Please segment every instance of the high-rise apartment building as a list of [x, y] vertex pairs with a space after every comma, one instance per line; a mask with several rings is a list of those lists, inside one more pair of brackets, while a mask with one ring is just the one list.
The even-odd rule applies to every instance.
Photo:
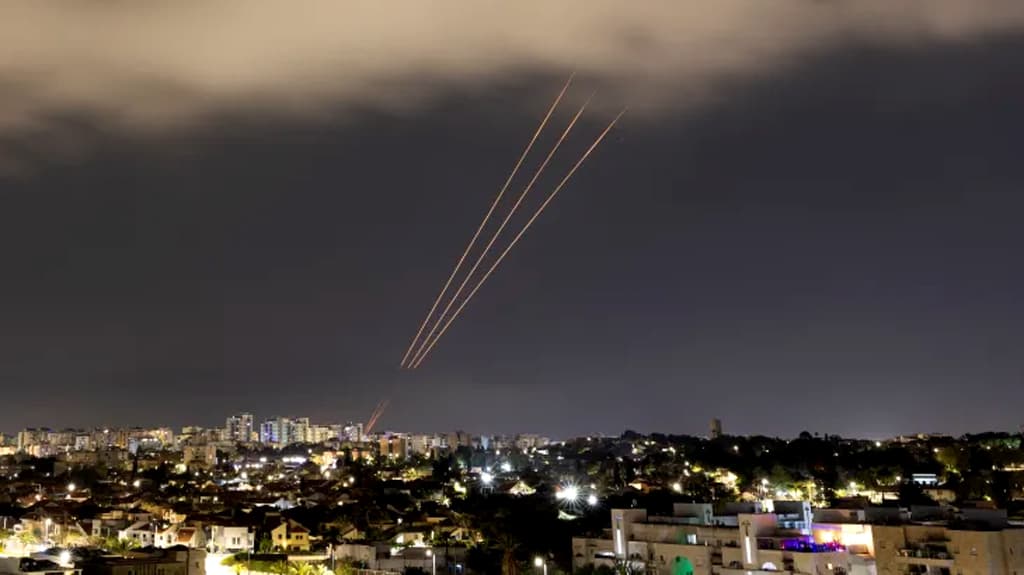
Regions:
[[282, 447], [292, 443], [293, 433], [293, 423], [290, 418], [280, 417], [275, 417], [262, 423], [260, 429], [260, 442], [267, 444]]
[[308, 417], [301, 417], [293, 420], [292, 433], [289, 443], [312, 443], [311, 430], [311, 425]]
[[245, 443], [252, 440], [254, 428], [254, 419], [252, 413], [241, 413], [227, 418], [225, 426], [225, 440], [234, 442]]

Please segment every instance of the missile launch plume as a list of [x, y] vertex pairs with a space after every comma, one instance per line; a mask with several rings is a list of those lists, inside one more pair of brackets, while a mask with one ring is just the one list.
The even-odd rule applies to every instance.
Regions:
[[606, 136], [626, 111], [624, 108], [609, 124], [601, 133], [549, 195], [528, 221], [524, 225], [510, 243], [492, 264], [433, 339], [429, 343], [426, 348], [412, 364], [413, 369], [417, 368], [423, 361], [470, 301], [506, 256], [569, 180], [588, 157]]
[[424, 351], [430, 339], [435, 333], [454, 304], [476, 272], [487, 255], [519, 207], [555, 154], [575, 125], [585, 110], [593, 96], [590, 97], [580, 108], [571, 120], [531, 179], [508, 212], [501, 223], [479, 255], [476, 261], [463, 280], [435, 322], [412, 359], [412, 363], [416, 364], [419, 357]]
[[415, 347], [423, 332], [465, 260], [475, 244], [481, 233], [537, 139], [573, 81], [575, 73], [572, 73], [553, 102], [501, 188], [445, 283], [442, 289], [436, 298], [404, 355], [399, 366], [405, 367], [410, 354]]

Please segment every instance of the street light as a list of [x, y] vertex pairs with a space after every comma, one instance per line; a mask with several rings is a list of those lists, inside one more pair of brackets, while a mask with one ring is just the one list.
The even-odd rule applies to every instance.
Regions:
[[436, 556], [432, 549], [426, 549], [426, 555], [431, 558], [432, 570], [432, 575], [436, 575]]
[[547, 565], [545, 559], [540, 556], [534, 557], [534, 566], [538, 568], [542, 568], [543, 572], [543, 575], [547, 575]]

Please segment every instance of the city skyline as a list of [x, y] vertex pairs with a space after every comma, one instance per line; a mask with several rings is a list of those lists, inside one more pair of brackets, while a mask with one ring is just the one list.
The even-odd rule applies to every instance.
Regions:
[[[1024, 244], [1023, 82], [1016, 68], [1024, 58], [1024, 11], [1003, 2], [980, 0], [967, 12], [951, 1], [912, 3], [905, 10], [874, 0], [855, 13], [829, 3], [793, 1], [769, 11], [730, 0], [711, 9], [668, 2], [630, 11], [611, 3], [551, 9], [529, 2], [495, 11], [411, 8], [401, 18], [359, 7], [360, 23], [326, 2], [300, 14], [226, 3], [221, 11], [144, 8], [123, 16], [116, 7], [11, 7], [19, 17], [0, 19], [0, 32], [15, 48], [0, 56], [0, 355], [0, 426], [9, 431], [58, 421], [70, 426], [214, 423], [233, 411], [303, 415], [318, 421], [366, 421], [376, 404], [391, 399], [381, 427], [507, 433], [523, 430], [561, 437], [636, 430], [701, 435], [716, 416], [730, 433], [792, 437], [804, 430], [855, 437], [1018, 429], [1024, 420], [1013, 407], [1024, 401], [1024, 273], [1016, 247]], [[421, 368], [409, 372], [397, 365], [452, 265], [563, 82], [575, 70], [574, 84], [538, 144], [540, 158], [588, 95], [599, 92], [549, 175], [537, 184], [543, 196], [624, 105], [630, 110], [497, 270]], [[89, 42], [76, 32], [83, 21], [111, 33]], [[180, 41], [187, 26], [196, 41]]]

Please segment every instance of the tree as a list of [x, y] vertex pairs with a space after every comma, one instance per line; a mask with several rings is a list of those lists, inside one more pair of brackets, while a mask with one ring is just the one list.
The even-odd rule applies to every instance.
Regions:
[[277, 575], [289, 575], [291, 570], [291, 565], [286, 561], [276, 561], [278, 562], [271, 563], [268, 567], [268, 571]]
[[138, 547], [138, 542], [130, 539], [121, 539], [115, 536], [107, 536], [100, 545], [102, 548], [111, 553], [123, 555]]
[[258, 553], [264, 554], [273, 552], [273, 542], [269, 536], [265, 535], [259, 539], [257, 550], [258, 548]]
[[497, 542], [502, 550], [502, 558], [501, 569], [502, 575], [519, 575], [519, 563], [516, 558], [516, 554], [519, 548], [519, 543], [514, 536], [506, 532], [499, 535]]

